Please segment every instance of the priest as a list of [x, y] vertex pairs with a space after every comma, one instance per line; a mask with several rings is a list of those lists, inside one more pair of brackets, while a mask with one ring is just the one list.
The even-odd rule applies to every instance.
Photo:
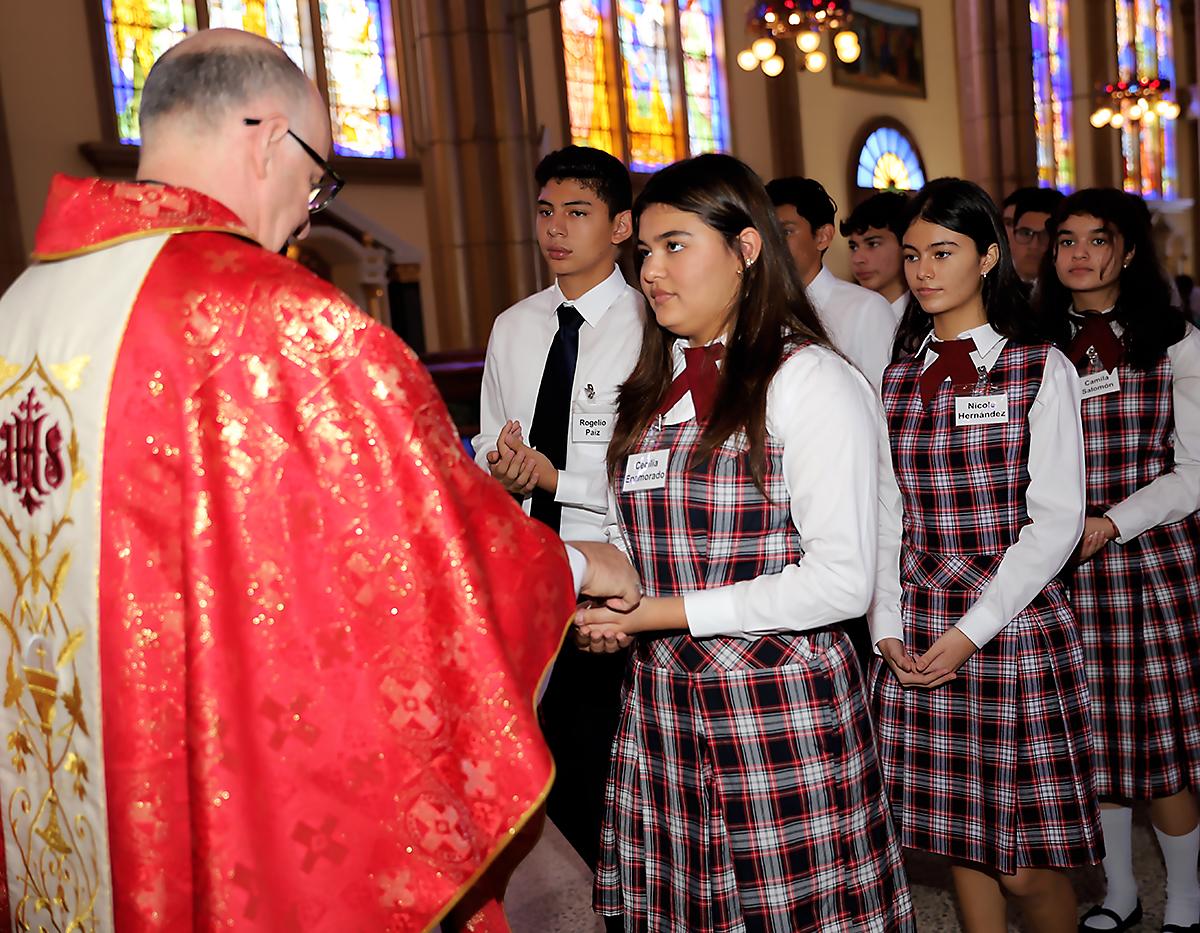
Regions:
[[6, 674], [1, 722], [10, 759], [0, 768], [7, 898], [16, 928], [142, 931], [236, 930], [424, 930], [456, 906], [473, 929], [503, 929], [503, 916], [475, 883], [540, 805], [553, 772], [532, 707], [538, 684], [560, 643], [580, 589], [618, 605], [637, 604], [639, 588], [629, 564], [608, 546], [565, 547], [468, 462], [440, 398], [412, 352], [334, 289], [277, 253], [341, 187], [328, 165], [329, 112], [309, 81], [275, 45], [244, 33], [215, 29], [189, 38], [162, 57], [147, 79], [141, 103], [143, 145], [136, 183], [55, 177], [36, 240], [35, 262], [0, 301], [0, 653]]

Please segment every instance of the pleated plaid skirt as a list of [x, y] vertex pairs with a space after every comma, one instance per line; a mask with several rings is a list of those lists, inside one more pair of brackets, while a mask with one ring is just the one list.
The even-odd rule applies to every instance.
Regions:
[[678, 636], [643, 640], [634, 651], [608, 788], [594, 903], [598, 913], [623, 916], [627, 933], [741, 933], [745, 931], [906, 931], [916, 929], [900, 854], [888, 815], [863, 686], [850, 640], [841, 630], [826, 629], [801, 635], [764, 637], [756, 641]]
[[[1025, 611], [967, 661], [953, 681], [932, 690], [905, 689], [881, 660], [873, 668], [872, 694], [884, 775], [894, 818], [904, 846], [977, 863], [1010, 875], [1022, 867], [1073, 867], [1096, 863], [1103, 856], [1091, 745], [1090, 708], [1082, 646], [1062, 583], [1053, 580]], [[909, 552], [903, 557], [905, 642], [918, 657], [954, 622], [962, 617], [993, 573], [995, 558], [974, 560], [961, 555], [945, 557]]]

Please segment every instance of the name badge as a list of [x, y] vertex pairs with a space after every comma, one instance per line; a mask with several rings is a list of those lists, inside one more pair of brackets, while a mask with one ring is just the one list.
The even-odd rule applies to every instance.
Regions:
[[583, 410], [572, 412], [572, 434], [571, 438], [574, 443], [602, 443], [606, 444], [611, 440], [615, 426], [616, 410]]
[[628, 458], [622, 486], [622, 492], [660, 489], [665, 488], [670, 449], [662, 449], [651, 452], [631, 454]]
[[965, 396], [955, 397], [956, 426], [980, 424], [1008, 423], [1009, 419], [1007, 394], [997, 395]]
[[1115, 368], [1110, 371], [1104, 371], [1080, 377], [1081, 396], [1084, 400], [1121, 391], [1118, 374]]

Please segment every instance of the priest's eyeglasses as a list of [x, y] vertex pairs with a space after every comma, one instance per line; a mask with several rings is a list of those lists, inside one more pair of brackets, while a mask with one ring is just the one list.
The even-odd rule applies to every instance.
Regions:
[[[290, 129], [286, 132], [295, 140], [304, 151], [323, 171], [321, 179], [312, 188], [309, 195], [308, 208], [310, 214], [314, 214], [326, 208], [345, 185], [345, 181], [324, 158], [301, 138]], [[243, 123], [247, 126], [256, 126], [261, 124], [262, 120], [258, 118], [244, 118]]]

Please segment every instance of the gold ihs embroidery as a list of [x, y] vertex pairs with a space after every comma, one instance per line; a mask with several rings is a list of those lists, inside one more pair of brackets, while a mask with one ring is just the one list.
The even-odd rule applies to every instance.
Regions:
[[80, 388], [89, 357], [80, 355], [65, 363], [44, 366], [38, 358], [24, 368], [0, 360], [0, 376], [7, 377], [0, 398], [0, 514], [0, 573], [9, 575], [11, 602], [0, 606], [0, 652], [6, 644], [3, 709], [5, 744], [18, 780], [4, 802], [4, 828], [8, 850], [9, 897], [16, 929], [87, 931], [97, 928], [96, 907], [100, 891], [103, 827], [94, 826], [88, 812], [104, 812], [88, 766], [89, 756], [98, 756], [89, 719], [95, 701], [81, 676], [96, 665], [94, 636], [89, 621], [71, 617], [62, 600], [71, 574], [70, 531], [77, 494], [86, 484], [70, 402], [65, 393]]

